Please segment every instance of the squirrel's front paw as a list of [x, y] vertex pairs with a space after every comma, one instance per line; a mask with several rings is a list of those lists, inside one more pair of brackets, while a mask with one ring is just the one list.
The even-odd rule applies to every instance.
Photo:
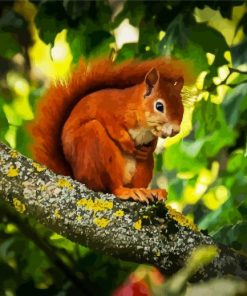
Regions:
[[140, 147], [136, 147], [134, 151], [135, 158], [138, 160], [146, 160], [148, 157], [150, 153], [150, 149], [152, 149], [148, 146], [142, 146]]
[[157, 199], [159, 200], [163, 200], [166, 199], [167, 195], [167, 191], [164, 189], [154, 189], [150, 190], [152, 195]]

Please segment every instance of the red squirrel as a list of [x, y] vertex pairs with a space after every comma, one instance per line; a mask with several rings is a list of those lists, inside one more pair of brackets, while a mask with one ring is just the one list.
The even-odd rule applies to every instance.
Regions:
[[171, 59], [159, 58], [154, 60], [142, 61], [128, 61], [118, 64], [106, 59], [85, 63], [81, 61], [67, 82], [61, 82], [52, 85], [39, 104], [37, 117], [32, 125], [31, 130], [34, 140], [32, 148], [35, 159], [45, 165], [56, 173], [71, 176], [93, 190], [111, 193], [124, 200], [129, 198], [143, 202], [156, 199], [161, 200], [165, 199], [167, 194], [164, 189], [146, 189], [152, 177], [154, 163], [153, 156], [158, 137], [164, 138], [178, 134], [183, 115], [183, 106], [181, 98], [181, 90], [184, 83], [184, 79], [189, 77], [182, 63]]

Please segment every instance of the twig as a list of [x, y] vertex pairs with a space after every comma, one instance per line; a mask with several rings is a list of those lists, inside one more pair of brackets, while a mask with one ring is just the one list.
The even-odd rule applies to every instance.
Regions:
[[235, 68], [229, 67], [229, 71], [232, 73], [235, 73], [233, 72], [237, 73], [247, 75], [247, 71], [240, 70]]
[[246, 84], [247, 83], [247, 79], [244, 80], [236, 84], [225, 84], [228, 86], [232, 88], [233, 88], [242, 84]]
[[228, 84], [226, 83], [231, 74], [235, 73], [244, 74], [242, 75], [247, 75], [247, 71], [243, 71], [235, 68], [228, 67], [229, 71], [228, 75], [226, 76], [224, 80], [223, 80], [218, 84], [217, 85], [213, 83], [208, 87], [205, 89], [203, 90], [210, 92], [214, 91], [217, 87], [221, 85], [225, 85], [230, 87], [233, 88], [241, 84], [243, 84], [247, 82], [247, 79], [240, 82], [236, 84]]

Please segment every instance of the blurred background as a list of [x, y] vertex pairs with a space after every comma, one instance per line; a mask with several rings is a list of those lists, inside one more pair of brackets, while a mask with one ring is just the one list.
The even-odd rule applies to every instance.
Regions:
[[[31, 156], [28, 147], [31, 142], [25, 125], [34, 118], [36, 103], [54, 79], [65, 79], [69, 72], [81, 57], [87, 59], [105, 55], [120, 61], [130, 58], [146, 59], [161, 56], [170, 56], [193, 62], [197, 79], [196, 84], [184, 87], [185, 111], [181, 133], [177, 136], [160, 143], [156, 155], [156, 165], [152, 186], [167, 187], [169, 194], [168, 204], [182, 212], [218, 241], [246, 254], [247, 250], [247, 47], [247, 6], [246, 1], [116, 1], [73, 1], [69, 0], [53, 1], [0, 1], [0, 140], [26, 155]], [[77, 282], [84, 277], [89, 290], [93, 288], [95, 295], [155, 295], [156, 288], [165, 280], [155, 268], [125, 262], [105, 256], [73, 243], [43, 227], [32, 219], [23, 219], [7, 211], [0, 211], [0, 295], [83, 295]]]

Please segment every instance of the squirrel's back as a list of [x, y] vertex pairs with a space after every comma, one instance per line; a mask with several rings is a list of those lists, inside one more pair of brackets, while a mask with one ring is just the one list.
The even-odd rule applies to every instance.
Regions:
[[85, 96], [96, 91], [108, 88], [123, 89], [141, 83], [149, 70], [154, 67], [158, 70], [161, 76], [170, 79], [176, 79], [182, 75], [187, 83], [192, 81], [193, 77], [189, 74], [188, 69], [183, 63], [171, 59], [161, 58], [152, 60], [142, 61], [131, 60], [119, 64], [115, 64], [108, 59], [102, 59], [87, 63], [81, 61], [77, 67], [72, 73], [67, 82], [58, 82], [53, 84], [41, 100], [38, 106], [37, 113], [35, 120], [31, 125], [30, 129], [33, 137], [32, 152], [35, 159], [39, 162], [45, 165], [51, 169], [56, 173], [66, 175], [71, 175], [71, 169], [66, 161], [64, 157], [61, 139], [62, 129], [74, 106]]

